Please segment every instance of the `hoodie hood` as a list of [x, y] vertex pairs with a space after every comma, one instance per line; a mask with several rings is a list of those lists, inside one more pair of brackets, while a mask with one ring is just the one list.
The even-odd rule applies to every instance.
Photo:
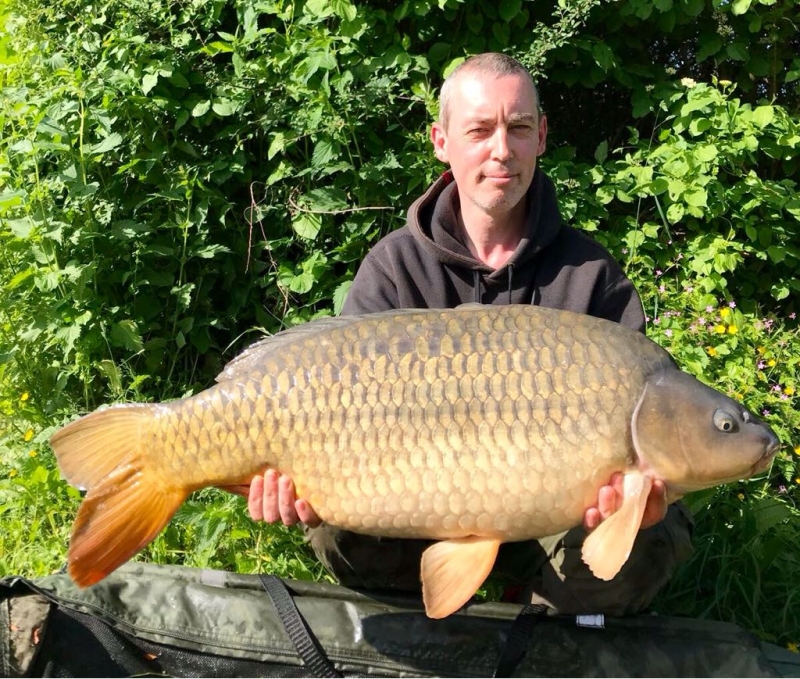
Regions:
[[476, 259], [459, 236], [457, 212], [460, 200], [457, 187], [451, 172], [447, 171], [430, 187], [428, 191], [411, 205], [408, 212], [408, 227], [415, 240], [431, 255], [447, 266], [466, 269], [474, 272], [490, 283], [508, 278], [510, 271], [532, 259], [556, 238], [561, 228], [561, 218], [558, 209], [554, 186], [547, 176], [537, 167], [526, 198], [528, 207], [525, 232], [518, 246], [507, 263], [496, 270]]

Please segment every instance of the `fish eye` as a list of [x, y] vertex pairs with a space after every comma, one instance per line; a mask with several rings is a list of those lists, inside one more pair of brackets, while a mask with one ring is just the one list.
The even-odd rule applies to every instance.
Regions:
[[716, 410], [713, 416], [713, 423], [718, 430], [724, 433], [735, 433], [740, 429], [737, 421], [729, 412], [722, 410]]

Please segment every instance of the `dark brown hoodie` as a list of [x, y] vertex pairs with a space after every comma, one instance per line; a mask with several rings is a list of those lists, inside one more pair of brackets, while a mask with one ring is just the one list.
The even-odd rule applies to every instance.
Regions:
[[[562, 223], [551, 181], [537, 168], [528, 196], [527, 233], [507, 264], [496, 271], [475, 259], [458, 236], [456, 212], [459, 197], [451, 172], [446, 172], [408, 211], [407, 225], [383, 238], [366, 256], [355, 278], [342, 312], [346, 314], [361, 314], [399, 308], [448, 308], [475, 301], [491, 304], [524, 303], [571, 310], [609, 319], [643, 331], [644, 317], [638, 293], [608, 252], [590, 237]], [[361, 535], [326, 524], [305, 531], [316, 554], [343, 586], [378, 588], [387, 587], [413, 591], [419, 590], [419, 565], [422, 552], [432, 543], [426, 540], [396, 539]], [[532, 570], [541, 567], [542, 550], [535, 541], [502, 545], [494, 570], [505, 573], [513, 581], [524, 583]]]
[[601, 245], [583, 233], [564, 224], [559, 213], [553, 183], [538, 168], [529, 189], [526, 234], [506, 265], [495, 270], [475, 259], [458, 235], [457, 223], [458, 189], [448, 170], [409, 208], [406, 225], [382, 239], [370, 251], [360, 266], [343, 309], [344, 314], [359, 314], [398, 308], [451, 308], [470, 301], [491, 304], [532, 304], [575, 311], [609, 319], [643, 331], [644, 319], [641, 302], [633, 285], [624, 275], [619, 265]]

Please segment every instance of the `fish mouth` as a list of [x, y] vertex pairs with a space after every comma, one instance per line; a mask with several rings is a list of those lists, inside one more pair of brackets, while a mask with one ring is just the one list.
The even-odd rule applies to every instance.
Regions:
[[764, 471], [771, 463], [781, 446], [780, 441], [774, 438], [769, 444], [761, 457], [753, 466], [751, 475]]

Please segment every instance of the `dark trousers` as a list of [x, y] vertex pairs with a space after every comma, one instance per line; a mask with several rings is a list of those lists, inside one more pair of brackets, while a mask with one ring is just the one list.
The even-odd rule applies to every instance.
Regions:
[[[598, 613], [617, 616], [641, 612], [647, 607], [678, 566], [692, 554], [691, 536], [693, 523], [689, 510], [680, 501], [669, 507], [666, 518], [657, 525], [639, 532], [628, 560], [614, 579], [607, 582], [594, 577], [582, 560], [580, 552], [586, 534], [582, 527], [537, 540], [502, 544], [492, 573], [508, 584], [522, 586], [520, 602], [546, 603], [559, 612], [567, 614]], [[420, 591], [419, 569], [422, 552], [433, 543], [427, 540], [382, 538], [361, 535], [323, 524], [317, 529], [307, 529], [307, 537], [314, 551], [327, 570], [344, 586], [369, 589], [391, 589], [413, 592]]]

